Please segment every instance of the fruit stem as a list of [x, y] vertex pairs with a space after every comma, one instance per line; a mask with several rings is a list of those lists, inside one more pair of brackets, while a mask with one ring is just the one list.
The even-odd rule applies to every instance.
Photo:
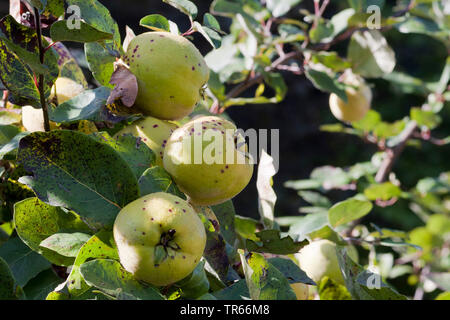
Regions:
[[[43, 113], [44, 121], [44, 128], [46, 132], [50, 132], [50, 124], [47, 106], [44, 89], [44, 74], [39, 74], [38, 87], [40, 98], [40, 102]], [[40, 59], [40, 64], [44, 64], [45, 49], [42, 43], [42, 37], [41, 20], [39, 11], [35, 6], [34, 10], [35, 22], [38, 44]]]

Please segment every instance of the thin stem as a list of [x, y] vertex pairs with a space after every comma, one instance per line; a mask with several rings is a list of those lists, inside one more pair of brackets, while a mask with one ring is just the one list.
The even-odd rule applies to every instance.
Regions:
[[[45, 79], [43, 74], [39, 74], [38, 89], [40, 97], [40, 101], [44, 119], [44, 128], [46, 132], [50, 132], [50, 124], [47, 105], [44, 89], [44, 81]], [[42, 39], [41, 20], [39, 10], [36, 8], [34, 8], [35, 23], [39, 50], [40, 60], [41, 64], [44, 64], [45, 50], [42, 43]]]
[[417, 124], [415, 121], [411, 121], [404, 130], [401, 134], [402, 136], [401, 141], [393, 148], [388, 148], [386, 151], [386, 157], [382, 163], [375, 177], [376, 182], [380, 183], [386, 181], [392, 169], [395, 162], [398, 158], [404, 149], [408, 140], [411, 138], [417, 128]]

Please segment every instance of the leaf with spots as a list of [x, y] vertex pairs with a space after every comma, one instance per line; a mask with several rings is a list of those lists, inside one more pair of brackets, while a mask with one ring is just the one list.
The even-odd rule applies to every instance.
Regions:
[[67, 280], [67, 287], [71, 296], [79, 296], [89, 290], [90, 287], [85, 282], [80, 272], [80, 266], [87, 261], [91, 259], [101, 258], [106, 259], [119, 259], [113, 236], [112, 232], [106, 231], [101, 231], [90, 238], [81, 248], [78, 253]]
[[51, 262], [57, 265], [68, 266], [72, 264], [74, 259], [63, 256], [51, 250], [39, 246], [42, 241], [52, 235], [61, 232], [90, 232], [88, 226], [74, 213], [58, 207], [54, 207], [42, 202], [37, 198], [29, 198], [19, 202], [14, 205], [14, 223], [18, 234], [22, 241], [34, 251], [42, 255]]
[[78, 64], [77, 61], [66, 46], [60, 42], [55, 42], [52, 48], [58, 56], [58, 64], [60, 71], [60, 77], [69, 78], [80, 84], [85, 88], [88, 89], [88, 84], [81, 68]]
[[93, 138], [80, 132], [64, 130], [59, 130], [48, 132], [35, 132], [20, 140], [17, 160], [32, 176], [21, 177], [18, 181], [32, 188], [40, 200], [53, 206], [59, 206], [68, 208], [76, 212], [91, 228], [111, 228], [118, 213], [125, 205], [139, 197], [139, 190], [137, 181], [130, 167], [112, 147], [97, 141]]
[[221, 204], [211, 206], [211, 208], [215, 214], [218, 219], [220, 226], [221, 233], [225, 239], [227, 243], [232, 245], [236, 242], [235, 219], [235, 209], [232, 200], [229, 200]]
[[282, 238], [279, 230], [272, 230], [264, 230], [256, 233], [256, 235], [259, 239], [259, 241], [254, 241], [247, 238], [246, 244], [247, 250], [254, 252], [260, 252], [278, 254], [293, 254], [298, 252], [307, 242], [306, 240], [302, 242], [298, 242], [293, 240], [290, 236], [287, 236]]
[[164, 192], [173, 194], [182, 198], [182, 199], [186, 199], [186, 197], [178, 188], [170, 176], [165, 169], [159, 166], [155, 166], [145, 170], [141, 176], [138, 181], [140, 189], [141, 195], [142, 196], [152, 193], [159, 192]]
[[17, 284], [22, 287], [44, 270], [48, 269], [52, 265], [46, 259], [37, 253], [31, 250], [28, 246], [23, 243], [19, 237], [11, 238], [0, 246], [0, 256], [9, 266]]
[[134, 300], [164, 300], [163, 296], [154, 287], [140, 282], [135, 279], [132, 274], [123, 269], [119, 262], [108, 259], [100, 259], [87, 262], [80, 266], [80, 271], [83, 277], [88, 284], [97, 288], [102, 291], [119, 299]]
[[[107, 132], [98, 132], [91, 135], [95, 139], [112, 147], [130, 167], [138, 180], [146, 170], [155, 163], [155, 155], [151, 149], [141, 141], [141, 139], [132, 135], [121, 135], [113, 139]], [[143, 195], [142, 191], [140, 195]]]
[[247, 285], [249, 290], [250, 296], [252, 300], [296, 300], [296, 296], [289, 283], [288, 279], [275, 267], [264, 258], [261, 254], [255, 253], [246, 253], [248, 254], [241, 253], [241, 260]]

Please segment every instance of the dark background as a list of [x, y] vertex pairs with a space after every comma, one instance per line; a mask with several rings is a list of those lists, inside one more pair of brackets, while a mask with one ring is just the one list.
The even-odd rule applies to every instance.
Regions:
[[[369, 161], [376, 149], [353, 136], [320, 132], [318, 126], [328, 123], [336, 123], [328, 108], [328, 94], [317, 91], [305, 77], [285, 74], [289, 91], [285, 101], [276, 105], [265, 105], [234, 107], [229, 108], [227, 112], [241, 129], [280, 129], [280, 170], [274, 178], [274, 188], [277, 194], [276, 216], [297, 215], [299, 206], [306, 205], [295, 192], [282, 186], [287, 180], [306, 179], [315, 167], [326, 165], [346, 167], [362, 161]], [[438, 81], [447, 57], [447, 51], [441, 43], [426, 36], [401, 34], [394, 29], [384, 33], [396, 53], [397, 61], [396, 69], [427, 81]], [[440, 172], [450, 169], [449, 164], [450, 148], [434, 146], [423, 142], [421, 149], [407, 148], [394, 168], [405, 189], [413, 187], [421, 177], [438, 176]], [[187, 30], [189, 21], [183, 14], [159, 0], [103, 0], [102, 3], [109, 8], [113, 17], [118, 23], [123, 37], [126, 24], [138, 34], [148, 30], [139, 26], [139, 20], [146, 15], [155, 13], [162, 14], [179, 25], [181, 31]], [[411, 107], [423, 104], [424, 98], [412, 95], [401, 95], [387, 82], [383, 80], [372, 81], [374, 97], [373, 108], [382, 114], [383, 120], [392, 121], [401, 119], [408, 114]], [[399, 227], [408, 229], [420, 223], [414, 214], [410, 211], [406, 202], [400, 201], [392, 207], [374, 210], [370, 218], [384, 226]], [[237, 213], [244, 216], [258, 217], [258, 206], [255, 174], [250, 184], [234, 201]], [[434, 134], [438, 137], [444, 137], [449, 134], [449, 110], [448, 105], [441, 113], [444, 122]], [[325, 12], [325, 18], [349, 6], [345, 0], [333, 0]], [[288, 14], [293, 18], [301, 19], [297, 9], [305, 7], [312, 11], [313, 1], [305, 0]], [[196, 35], [194, 41], [198, 48], [205, 54], [210, 50], [209, 44], [200, 36]], [[195, 1], [199, 9], [199, 17], [209, 10], [211, 0]], [[353, 194], [347, 192], [337, 191], [329, 193], [333, 201], [339, 201]], [[332, 48], [342, 56], [346, 54], [348, 40]], [[10, 1], [0, 0], [0, 16], [7, 14]], [[218, 18], [225, 31], [229, 23], [229, 19]], [[385, 11], [390, 12], [394, 1], [387, 1]], [[81, 49], [75, 44], [69, 44], [72, 49]]]

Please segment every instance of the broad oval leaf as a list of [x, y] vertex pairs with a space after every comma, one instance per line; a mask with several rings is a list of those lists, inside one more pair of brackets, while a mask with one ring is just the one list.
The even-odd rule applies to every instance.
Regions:
[[332, 227], [336, 227], [340, 225], [345, 224], [352, 221], [360, 218], [366, 215], [371, 211], [373, 206], [370, 201], [365, 201], [354, 199], [348, 199], [338, 203], [329, 209], [328, 214], [328, 218], [330, 223]]
[[169, 22], [164, 16], [157, 14], [152, 14], [146, 16], [140, 20], [140, 25], [149, 29], [157, 31], [165, 31], [170, 32], [170, 27]]
[[64, 129], [45, 133], [41, 132], [32, 133], [20, 141], [17, 159], [32, 176], [21, 177], [18, 181], [32, 188], [40, 200], [54, 206], [61, 206], [69, 208], [78, 213], [87, 224], [95, 228], [112, 227], [116, 216], [122, 207], [139, 197], [139, 191], [137, 181], [130, 167], [110, 146], [99, 142], [85, 134]]

